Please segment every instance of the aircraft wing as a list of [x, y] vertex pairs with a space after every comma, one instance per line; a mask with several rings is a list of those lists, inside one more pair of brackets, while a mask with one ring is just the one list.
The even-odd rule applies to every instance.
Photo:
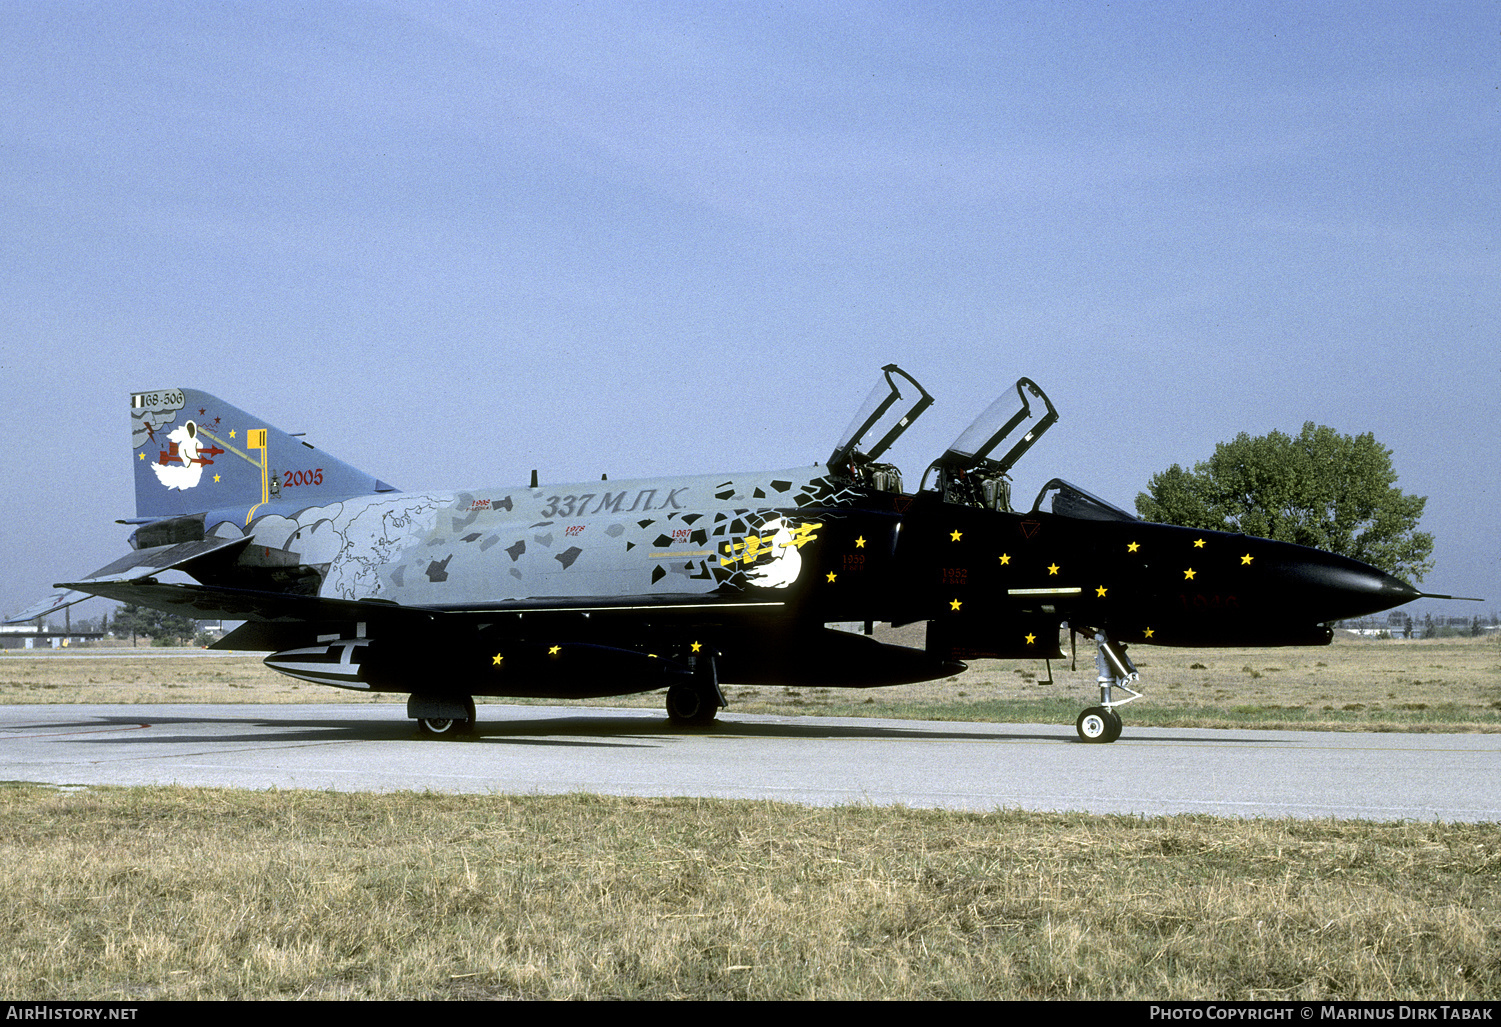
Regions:
[[104, 595], [93, 586], [142, 578], [182, 566], [213, 553], [233, 556], [235, 547], [243, 548], [252, 540], [249, 536], [229, 539], [211, 538], [137, 550], [95, 571], [81, 582], [56, 584], [54, 592], [3, 623], [21, 623], [51, 614], [96, 595]]
[[662, 613], [679, 612], [690, 614], [707, 611], [726, 612], [773, 613], [786, 607], [785, 601], [752, 598], [739, 593], [725, 595], [716, 593], [660, 593], [626, 596], [540, 597], [458, 607], [442, 607], [422, 608], [449, 613], [491, 615], [498, 613], [544, 614], [549, 613], [612, 613], [649, 612]]
[[656, 594], [616, 597], [546, 597], [458, 607], [406, 606], [376, 599], [353, 600], [192, 584], [171, 584], [112, 576], [57, 586], [128, 603], [136, 603], [199, 619], [239, 620], [248, 622], [216, 643], [213, 647], [253, 650], [283, 648], [306, 630], [332, 629], [360, 622], [387, 630], [408, 631], [449, 621], [481, 621], [507, 615], [637, 615], [650, 612], [660, 616], [743, 616], [774, 615], [785, 607], [784, 601], [697, 593]]

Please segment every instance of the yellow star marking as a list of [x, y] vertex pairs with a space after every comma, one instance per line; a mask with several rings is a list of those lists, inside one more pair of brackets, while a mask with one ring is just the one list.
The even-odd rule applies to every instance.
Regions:
[[1241, 561], [1242, 565], [1251, 565], [1253, 558], [1250, 554], [1246, 554], [1241, 557]]
[[1205, 541], [1201, 538], [1194, 541], [1194, 547], [1201, 549], [1205, 547]]
[[962, 536], [962, 532], [955, 530], [950, 533], [951, 541], [956, 541], [956, 542], [960, 540]]
[[1146, 628], [1144, 631], [1144, 638], [1152, 638], [1154, 634], [1154, 629]]
[[1185, 571], [1185, 580], [1193, 580], [1195, 576], [1196, 572], [1191, 568]]
[[503, 654], [496, 654], [493, 658], [492, 665], [498, 666], [502, 665], [503, 658]]
[[144, 461], [145, 458], [144, 453], [142, 453], [138, 455], [138, 459]]
[[1029, 645], [1034, 644], [1036, 638], [1035, 634], [1030, 634], [1030, 633], [1025, 636], [1025, 642]]
[[1060, 568], [1057, 564], [1053, 564], [1048, 567], [1048, 569], [1050, 576], [1056, 576]]
[[862, 537], [858, 537], [855, 541], [856, 548], [864, 548], [866, 540]]
[[829, 572], [826, 577], [828, 582], [831, 583], [835, 582], [837, 575], [833, 572]]
[[955, 599], [950, 602], [950, 607], [952, 611], [957, 611], [961, 609], [962, 604], [960, 600]]
[[1105, 597], [1107, 593], [1107, 587], [1101, 586], [1096, 588], [1096, 592], [1098, 597]]
[[700, 643], [695, 641], [691, 643], [691, 651], [695, 653], [700, 652], [702, 647]]
[[1001, 565], [1009, 565], [1010, 559], [1009, 554], [1002, 554], [999, 558]]
[[1129, 553], [1134, 553], [1138, 551], [1140, 547], [1139, 543], [1135, 542], [1130, 542], [1127, 547]]
[[236, 431], [232, 429], [229, 433], [229, 437], [232, 439], [236, 438]]
[[213, 479], [215, 483], [219, 483], [221, 479], [220, 475], [215, 474]]
[[549, 655], [556, 655], [560, 653], [560, 646], [554, 645], [548, 649]]

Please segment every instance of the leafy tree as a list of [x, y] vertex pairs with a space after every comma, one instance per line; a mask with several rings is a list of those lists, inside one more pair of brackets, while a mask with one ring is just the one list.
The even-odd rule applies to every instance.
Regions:
[[1207, 529], [1231, 531], [1318, 548], [1365, 562], [1400, 577], [1420, 581], [1432, 568], [1433, 535], [1416, 530], [1427, 497], [1407, 496], [1396, 487], [1390, 452], [1369, 433], [1353, 437], [1307, 421], [1296, 439], [1276, 431], [1256, 438], [1242, 432], [1231, 442], [1218, 444], [1212, 457], [1188, 471], [1176, 464], [1152, 477], [1146, 492], [1137, 495], [1137, 512], [1147, 520]]
[[184, 615], [176, 615], [127, 603], [120, 606], [114, 619], [114, 632], [118, 637], [127, 634], [151, 637], [158, 645], [165, 645], [194, 637], [197, 629], [195, 619]]

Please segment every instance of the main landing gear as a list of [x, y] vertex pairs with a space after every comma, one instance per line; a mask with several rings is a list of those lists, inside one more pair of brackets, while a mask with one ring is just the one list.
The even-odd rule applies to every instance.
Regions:
[[669, 687], [666, 697], [666, 709], [670, 724], [683, 727], [704, 727], [712, 723], [720, 707], [727, 705], [717, 681], [716, 659], [711, 655], [694, 655], [687, 658], [692, 673], [689, 679]]
[[425, 737], [436, 738], [450, 738], [472, 733], [476, 723], [476, 708], [472, 696], [450, 696], [438, 697], [413, 694], [408, 698], [407, 715], [416, 720], [419, 733]]
[[[1119, 739], [1123, 724], [1116, 708], [1142, 696], [1126, 683], [1139, 681], [1139, 674], [1134, 664], [1126, 654], [1126, 645], [1110, 640], [1102, 630], [1093, 635], [1097, 648], [1096, 661], [1101, 704], [1084, 710], [1076, 720], [1076, 729], [1081, 741], [1088, 743], [1109, 743]], [[1130, 694], [1127, 698], [1116, 700], [1113, 696], [1113, 689], [1120, 689]]]

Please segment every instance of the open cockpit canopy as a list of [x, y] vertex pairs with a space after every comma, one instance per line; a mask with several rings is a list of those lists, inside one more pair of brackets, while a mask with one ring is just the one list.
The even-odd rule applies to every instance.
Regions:
[[[1022, 407], [1007, 420], [1002, 419], [1012, 406], [1007, 395], [1003, 395], [983, 411], [927, 471], [937, 473], [936, 487], [947, 502], [983, 507], [996, 510], [1011, 510], [1009, 471], [1020, 458], [1058, 419], [1058, 414], [1045, 393], [1030, 379], [1023, 377], [1014, 385]], [[1001, 458], [994, 458], [990, 455], [1023, 422], [1035, 416], [1038, 420]], [[1038, 416], [1032, 410], [1028, 395], [1043, 402], [1046, 411]]]
[[876, 463], [877, 458], [887, 451], [900, 435], [933, 403], [933, 399], [914, 378], [894, 364], [883, 366], [884, 379], [874, 387], [845, 431], [828, 461], [830, 469], [885, 491], [901, 491], [900, 473], [893, 465]]
[[[1022, 376], [1013, 386], [1021, 404], [1018, 411], [1006, 392], [982, 412], [932, 465], [924, 476], [922, 488], [928, 488], [928, 476], [936, 472], [934, 488], [946, 502], [1012, 512], [1010, 469], [1060, 417], [1049, 398], [1033, 380]], [[894, 465], [877, 461], [934, 400], [918, 381], [893, 363], [883, 366], [883, 379], [873, 388], [843, 434], [828, 461], [830, 470], [876, 490], [902, 492], [901, 473]], [[1139, 518], [1059, 477], [1044, 485], [1031, 511], [1096, 521], [1135, 521]], [[999, 458], [992, 455], [1024, 422], [1033, 421], [1022, 436]], [[1034, 413], [1031, 401], [1039, 400], [1044, 410]]]
[[[1011, 405], [1005, 393], [982, 412], [955, 441], [935, 465], [978, 470], [983, 469], [992, 474], [1005, 474], [1020, 458], [1058, 419], [1058, 414], [1045, 393], [1030, 379], [1024, 377], [1017, 380], [1015, 388], [1021, 402], [1021, 409], [1003, 423], [1001, 419]], [[1001, 459], [991, 459], [990, 454], [1020, 424], [1032, 415], [1028, 395], [1029, 391], [1032, 396], [1041, 400], [1047, 409], [1034, 428], [1030, 429]]]

